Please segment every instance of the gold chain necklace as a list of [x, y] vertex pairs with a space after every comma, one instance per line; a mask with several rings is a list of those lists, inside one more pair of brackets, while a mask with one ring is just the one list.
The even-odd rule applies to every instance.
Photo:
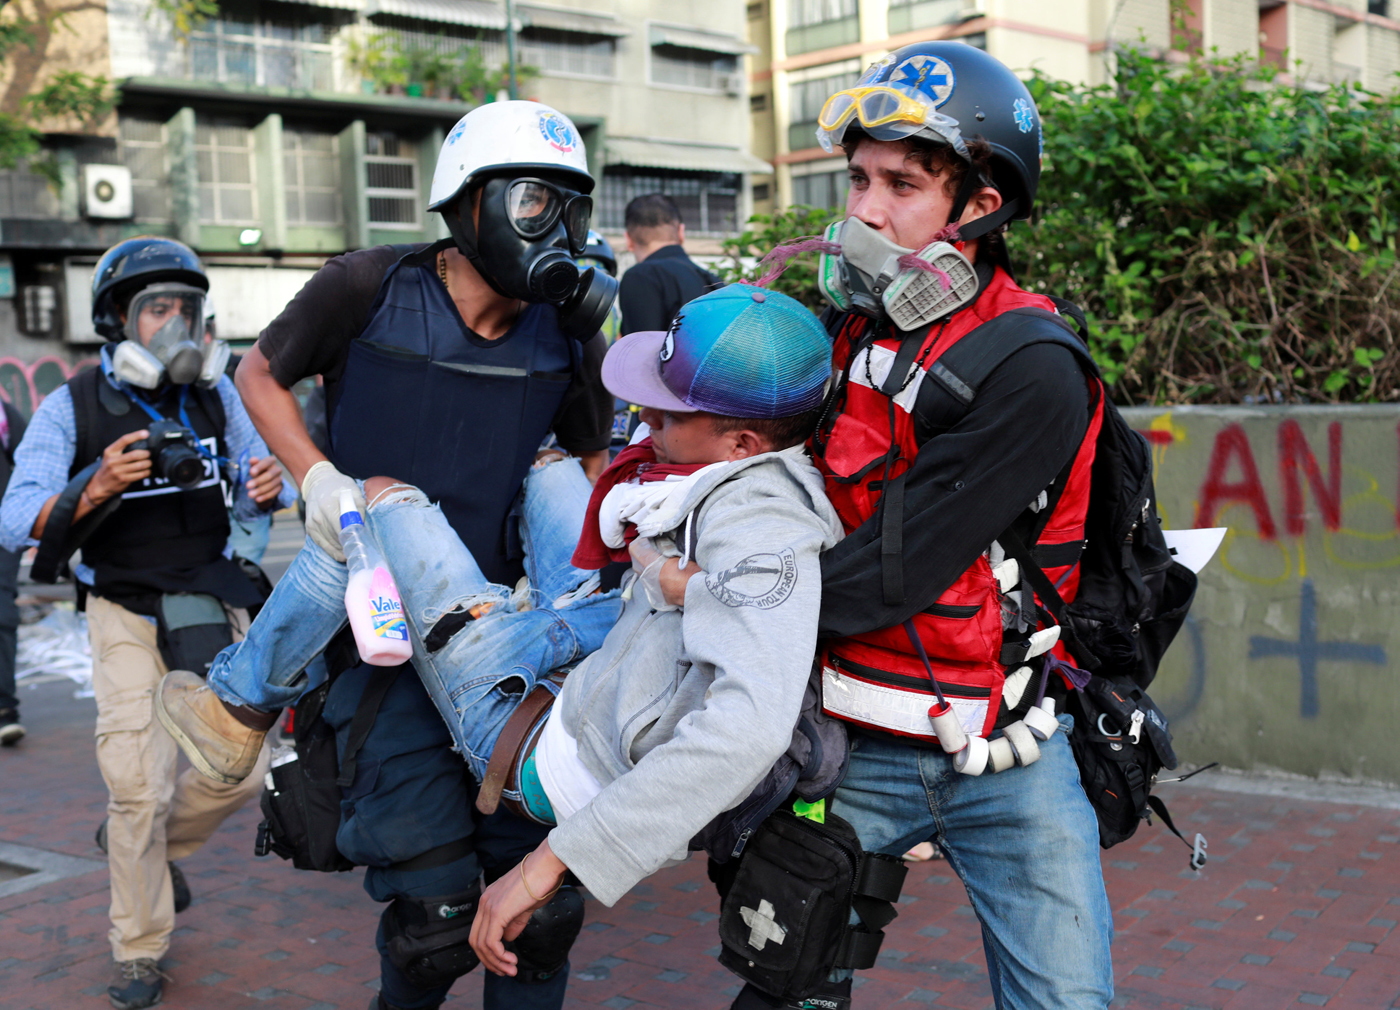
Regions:
[[438, 256], [438, 271], [440, 279], [445, 288], [450, 292], [445, 254], [440, 252]]

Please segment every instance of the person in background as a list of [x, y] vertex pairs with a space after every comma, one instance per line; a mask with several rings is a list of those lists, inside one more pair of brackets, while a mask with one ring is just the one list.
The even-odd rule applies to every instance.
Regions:
[[[19, 614], [16, 599], [21, 552], [0, 548], [0, 745], [12, 746], [25, 736], [26, 730], [19, 720], [19, 708], [16, 684], [17, 633]], [[8, 402], [3, 402], [3, 410], [0, 414], [0, 472], [0, 496], [4, 493], [13, 469], [14, 453], [24, 434], [26, 423], [22, 415]]]
[[719, 278], [691, 261], [684, 249], [685, 229], [678, 206], [668, 195], [654, 193], [634, 198], [625, 209], [625, 227], [628, 247], [637, 262], [622, 275], [619, 299], [622, 316], [621, 335], [642, 331], [666, 331], [682, 305], [720, 286]]

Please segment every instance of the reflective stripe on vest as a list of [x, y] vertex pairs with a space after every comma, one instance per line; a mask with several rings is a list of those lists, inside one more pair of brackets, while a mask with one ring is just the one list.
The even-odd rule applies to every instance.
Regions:
[[[850, 358], [868, 324], [858, 317], [849, 317], [836, 338], [835, 365], [846, 370], [845, 402], [816, 458], [827, 480], [827, 491], [848, 533], [876, 513], [884, 485], [909, 469], [919, 450], [914, 411], [925, 383], [935, 383], [932, 393], [953, 398], [963, 411], [974, 393], [939, 362], [944, 353], [987, 322], [1015, 309], [1031, 307], [1055, 311], [1050, 299], [1022, 290], [999, 267], [975, 303], [931, 327], [911, 362], [910, 371], [895, 381], [893, 425], [898, 454], [890, 466], [885, 465], [891, 441], [890, 398], [882, 392], [901, 345], [897, 335], [877, 340]], [[1017, 591], [1015, 585], [1000, 586], [985, 551], [933, 604], [913, 619], [938, 681], [970, 732], [986, 736], [996, 723], [1010, 658], [1019, 666], [1024, 647], [1005, 649], [1003, 610], [1021, 610], [1003, 591]], [[823, 703], [832, 716], [901, 735], [933, 739], [926, 712], [933, 694], [926, 672], [900, 625], [834, 641], [829, 645], [824, 683], [833, 693]], [[1060, 547], [1083, 542], [1093, 458], [1102, 415], [1101, 397], [1036, 547]], [[1042, 566], [1068, 603], [1078, 589], [1077, 561]], [[1023, 642], [1035, 627], [1011, 638]], [[1025, 690], [1034, 696], [1038, 679]]]

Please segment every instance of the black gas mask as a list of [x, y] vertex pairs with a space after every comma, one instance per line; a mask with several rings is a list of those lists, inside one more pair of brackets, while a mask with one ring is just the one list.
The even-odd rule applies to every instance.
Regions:
[[548, 303], [558, 307], [560, 327], [579, 340], [591, 339], [605, 321], [618, 292], [618, 281], [593, 267], [581, 270], [574, 260], [586, 249], [592, 206], [592, 198], [557, 182], [524, 176], [491, 178], [482, 186], [477, 225], [473, 224], [470, 192], [464, 194], [454, 207], [444, 208], [444, 218], [458, 248], [499, 295], [536, 303]]

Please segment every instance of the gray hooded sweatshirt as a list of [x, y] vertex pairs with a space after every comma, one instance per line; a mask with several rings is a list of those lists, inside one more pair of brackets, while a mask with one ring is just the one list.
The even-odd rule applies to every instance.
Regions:
[[690, 579], [682, 611], [654, 612], [638, 589], [601, 646], [568, 675], [554, 713], [578, 742], [580, 760], [605, 788], [588, 805], [549, 833], [550, 849], [608, 906], [672, 858], [684, 858], [689, 840], [717, 815], [744, 800], [789, 746], [807, 684], [816, 645], [821, 583], [820, 554], [843, 536], [840, 521], [825, 495], [822, 477], [799, 446], [742, 460], [706, 472], [688, 491], [677, 515], [695, 515], [688, 535], [673, 533], [707, 575]]

